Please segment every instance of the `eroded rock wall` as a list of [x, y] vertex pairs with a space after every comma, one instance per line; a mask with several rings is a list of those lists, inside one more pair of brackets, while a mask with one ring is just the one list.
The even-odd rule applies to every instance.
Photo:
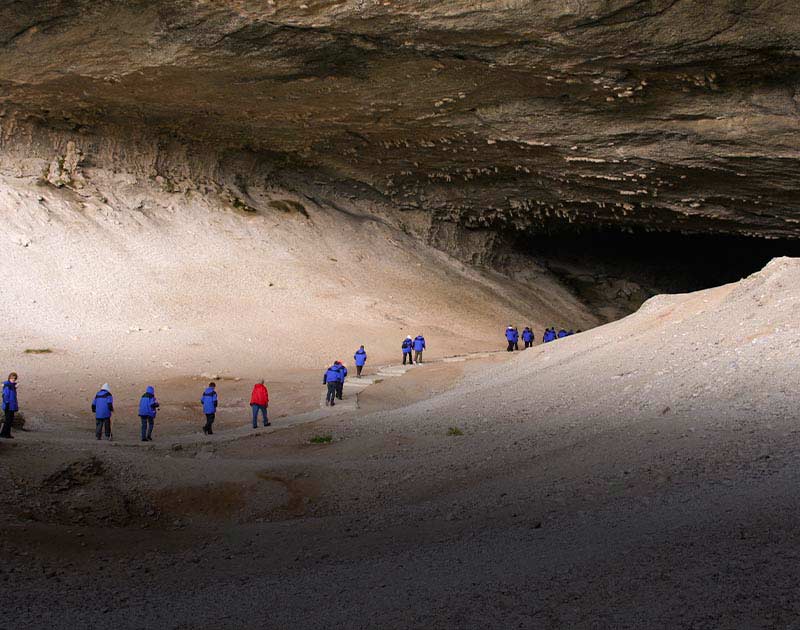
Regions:
[[297, 166], [323, 169], [342, 181], [356, 181], [397, 207], [424, 210], [435, 218], [473, 227], [542, 230], [563, 223], [796, 237], [800, 210], [794, 179], [798, 169], [798, 82], [800, 34], [796, 3], [789, 0], [686, 0], [498, 1], [490, 2], [377, 0], [241, 2], [12, 2], [0, 11], [0, 82], [3, 105], [21, 108], [47, 125], [84, 129], [107, 123], [156, 129], [175, 138], [211, 143], [233, 151], [270, 152]]

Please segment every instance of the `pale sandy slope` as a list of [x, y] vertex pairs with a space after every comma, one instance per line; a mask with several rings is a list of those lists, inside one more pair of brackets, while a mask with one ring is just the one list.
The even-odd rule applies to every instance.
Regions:
[[[504, 326], [533, 324], [538, 331], [550, 323], [581, 328], [597, 321], [557, 283], [543, 273], [536, 291], [499, 276], [470, 269], [401, 232], [364, 205], [340, 211], [316, 206], [306, 198], [275, 189], [261, 195], [257, 214], [243, 212], [214, 192], [171, 193], [130, 176], [86, 169], [86, 184], [79, 192], [36, 183], [35, 177], [3, 177], [0, 181], [0, 273], [3, 299], [0, 304], [0, 364], [38, 378], [77, 372], [95, 384], [129, 378], [190, 376], [205, 373], [256, 375], [263, 370], [319, 367], [337, 357], [348, 362], [360, 343], [366, 344], [372, 362], [396, 360], [405, 335], [425, 334], [433, 356], [502, 347]], [[303, 203], [309, 216], [268, 206], [274, 200]], [[53, 356], [33, 358], [22, 355], [26, 348], [52, 348]]]
[[[468, 370], [464, 380], [450, 390], [400, 409], [334, 419], [213, 450], [203, 446], [175, 455], [116, 447], [96, 451], [122, 471], [103, 480], [121, 494], [138, 483], [146, 497], [148, 484], [182, 484], [169, 496], [219, 497], [198, 507], [175, 505], [159, 518], [133, 514], [130, 528], [86, 528], [96, 543], [79, 549], [85, 558], [55, 559], [38, 539], [55, 534], [74, 545], [77, 531], [28, 522], [16, 522], [9, 536], [36, 551], [30, 556], [19, 555], [8, 542], [2, 546], [16, 572], [15, 598], [3, 614], [20, 627], [40, 627], [457, 628], [796, 628], [800, 612], [796, 589], [799, 578], [800, 438], [796, 373], [800, 339], [800, 259], [779, 259], [740, 283], [693, 294], [655, 297], [633, 316], [574, 337], [528, 351], [503, 364]], [[310, 448], [307, 438], [322, 432], [335, 436], [332, 445]], [[60, 577], [57, 592], [42, 580], [54, 565]], [[16, 445], [8, 465], [25, 461], [26, 445]], [[103, 608], [84, 606], [91, 597], [114, 603]], [[451, 425], [463, 429], [463, 437], [445, 435]], [[289, 498], [271, 495], [285, 486], [292, 488]], [[78, 490], [60, 502], [82, 500]]]

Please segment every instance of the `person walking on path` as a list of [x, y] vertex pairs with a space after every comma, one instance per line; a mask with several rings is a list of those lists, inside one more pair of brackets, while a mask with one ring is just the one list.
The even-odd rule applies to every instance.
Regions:
[[519, 349], [518, 345], [519, 337], [519, 331], [517, 327], [515, 325], [514, 330], [514, 350], [518, 351]]
[[326, 402], [326, 406], [335, 406], [335, 400], [338, 384], [338, 383], [342, 381], [342, 374], [339, 369], [338, 362], [336, 362], [327, 369], [323, 377], [323, 384], [327, 385]]
[[413, 341], [411, 336], [409, 334], [403, 342], [402, 345], [403, 360], [402, 362], [404, 366], [406, 364], [406, 360], [408, 357], [409, 365], [413, 365], [413, 358], [412, 354], [413, 350]]
[[509, 325], [505, 331], [505, 336], [507, 340], [507, 351], [510, 352], [514, 351], [514, 347], [515, 331], [513, 327]]
[[367, 355], [365, 349], [363, 345], [361, 345], [354, 355], [354, 359], [357, 372], [357, 378], [361, 378], [362, 370], [365, 364], [367, 359]]
[[524, 343], [524, 348], [532, 347], [534, 339], [534, 333], [530, 327], [526, 326], [522, 333], [522, 339]]
[[209, 435], [213, 435], [213, 425], [218, 404], [218, 396], [215, 390], [216, 386], [214, 382], [210, 382], [208, 386], [204, 391], [201, 400], [203, 411], [206, 417], [206, 423], [203, 427], [204, 434]]
[[152, 434], [154, 426], [154, 422], [157, 410], [160, 406], [155, 396], [154, 390], [154, 386], [147, 386], [145, 393], [141, 396], [139, 407], [139, 415], [141, 422], [141, 442], [152, 441]]
[[3, 383], [2, 398], [2, 407], [4, 415], [2, 426], [0, 429], [0, 438], [13, 439], [11, 431], [15, 413], [19, 410], [17, 394], [16, 390], [18, 377], [17, 373], [13, 372], [8, 375], [8, 380]]
[[109, 384], [105, 383], [97, 393], [92, 404], [92, 410], [95, 414], [96, 418], [96, 439], [100, 441], [104, 429], [105, 435], [108, 440], [112, 440], [111, 423], [111, 418], [114, 411], [113, 400]]
[[252, 425], [254, 429], [258, 427], [258, 416], [259, 412], [263, 415], [263, 427], [270, 426], [267, 413], [269, 398], [268, 391], [262, 378], [258, 383], [254, 385], [251, 395], [250, 404], [252, 411]]
[[336, 396], [339, 400], [343, 400], [343, 388], [346, 378], [348, 374], [348, 370], [341, 361], [336, 361], [337, 365], [342, 377], [340, 382], [337, 385], [336, 392]]
[[421, 335], [419, 335], [414, 339], [413, 346], [415, 353], [414, 362], [417, 364], [422, 364], [422, 356], [423, 352], [426, 348], [426, 343], [424, 337]]

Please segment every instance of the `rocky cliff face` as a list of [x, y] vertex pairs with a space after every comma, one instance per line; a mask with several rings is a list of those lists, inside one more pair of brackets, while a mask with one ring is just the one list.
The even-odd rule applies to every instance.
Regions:
[[[496, 257], [497, 243], [507, 245], [524, 235], [598, 228], [788, 238], [800, 236], [800, 196], [795, 183], [800, 164], [800, 27], [795, 0], [563, 0], [427, 1], [413, 0], [72, 1], [17, 0], [0, 8], [0, 90], [4, 119], [3, 150], [16, 156], [45, 132], [52, 141], [39, 143], [39, 159], [47, 159], [46, 180], [66, 186], [79, 164], [110, 160], [119, 168], [140, 170], [172, 187], [203, 173], [213, 181], [222, 167], [228, 174], [222, 186], [246, 206], [252, 177], [286, 177], [330, 199], [358, 199], [401, 212], [408, 229], [425, 236], [434, 245], [478, 264]], [[141, 160], [145, 154], [170, 158]]]

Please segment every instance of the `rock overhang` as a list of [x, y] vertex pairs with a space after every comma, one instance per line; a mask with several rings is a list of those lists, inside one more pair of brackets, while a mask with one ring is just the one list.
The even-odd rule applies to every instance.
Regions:
[[362, 187], [397, 208], [428, 212], [435, 221], [494, 231], [537, 232], [581, 226], [793, 238], [799, 236], [800, 200], [795, 181], [800, 170], [800, 57], [800, 31], [791, 2], [632, 0], [586, 2], [463, 2], [357, 1], [241, 2], [15, 2], [0, 12], [2, 107], [44, 127], [91, 133], [140, 128], [176, 141], [211, 146], [219, 151], [244, 152], [305, 172], [323, 173], [332, 186]]

